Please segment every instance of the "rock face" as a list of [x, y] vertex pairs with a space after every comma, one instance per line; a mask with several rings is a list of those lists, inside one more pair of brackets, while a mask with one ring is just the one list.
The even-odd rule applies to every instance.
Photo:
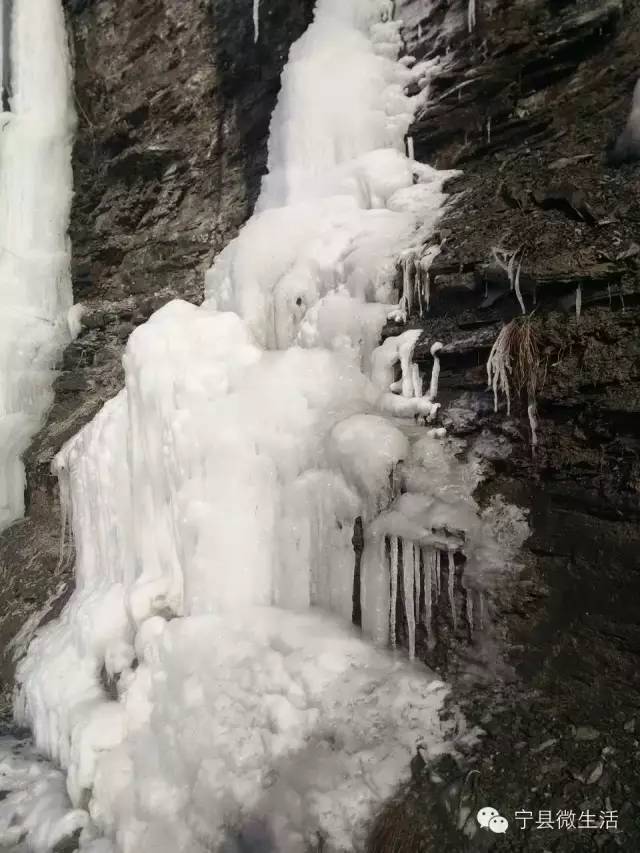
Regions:
[[[429, 13], [413, 14], [407, 37], [408, 50], [420, 58], [434, 49], [422, 37], [444, 23], [453, 58], [442, 64], [431, 86], [431, 103], [412, 128], [416, 156], [443, 167], [460, 167], [464, 173], [450, 185], [451, 204], [440, 230], [441, 252], [431, 269], [431, 309], [410, 321], [425, 332], [415, 351], [429, 373], [431, 343], [443, 340], [441, 381], [442, 421], [451, 433], [483, 454], [490, 471], [478, 499], [499, 493], [528, 510], [532, 534], [522, 554], [524, 571], [487, 603], [511, 676], [469, 699], [467, 714], [487, 732], [465, 768], [444, 768], [436, 790], [424, 774], [401, 799], [387, 809], [373, 829], [371, 850], [439, 850], [494, 849], [484, 832], [471, 841], [457, 833], [447, 842], [440, 823], [434, 835], [433, 815], [438, 803], [451, 828], [461, 802], [474, 811], [491, 802], [517, 829], [500, 840], [500, 848], [516, 851], [638, 849], [640, 832], [632, 814], [638, 794], [634, 732], [640, 702], [638, 602], [640, 598], [640, 280], [640, 164], [631, 162], [615, 168], [606, 151], [627, 123], [638, 72], [640, 8], [624, 2], [477, 2], [477, 25], [469, 33], [466, 2], [431, 5]], [[533, 449], [526, 388], [512, 393], [510, 418], [502, 395], [497, 415], [487, 385], [486, 361], [501, 327], [514, 318], [535, 336], [537, 446]], [[479, 655], [488, 663], [491, 650], [470, 642], [462, 585], [456, 588], [457, 631], [444, 607], [435, 620], [440, 642], [422, 657], [466, 683]], [[609, 805], [619, 811], [618, 832], [569, 833], [555, 822], [557, 810], [592, 811], [599, 816]], [[536, 831], [538, 810], [551, 809], [555, 827]], [[524, 833], [514, 814], [529, 809], [536, 817]], [[514, 289], [517, 267], [525, 318]], [[480, 780], [473, 791], [463, 785], [468, 778]], [[591, 741], [580, 736], [585, 729], [597, 732]], [[390, 325], [386, 335], [403, 330]]]
[[122, 385], [121, 355], [129, 333], [155, 310], [175, 296], [198, 302], [202, 297], [203, 274], [217, 252], [233, 237], [252, 209], [266, 165], [268, 128], [289, 46], [307, 28], [313, 9], [313, 0], [271, 0], [263, 9], [258, 43], [254, 43], [253, 0], [70, 0], [66, 5], [75, 71], [75, 95], [78, 125], [74, 157], [75, 197], [71, 224], [74, 300], [85, 305], [82, 333], [66, 351], [55, 387], [55, 404], [42, 431], [37, 435], [27, 456], [27, 516], [0, 536], [0, 576], [3, 587], [0, 615], [0, 707], [8, 706], [13, 667], [7, 643], [29, 616], [52, 597], [55, 614], [69, 591], [70, 554], [60, 559], [61, 524], [56, 484], [49, 472], [52, 456]]

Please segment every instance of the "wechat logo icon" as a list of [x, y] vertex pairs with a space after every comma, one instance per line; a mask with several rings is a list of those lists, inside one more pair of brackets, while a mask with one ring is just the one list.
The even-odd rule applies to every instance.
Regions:
[[483, 829], [487, 829], [496, 834], [502, 834], [506, 833], [509, 825], [508, 820], [500, 815], [498, 811], [492, 807], [483, 807], [478, 812], [476, 817], [479, 824]]

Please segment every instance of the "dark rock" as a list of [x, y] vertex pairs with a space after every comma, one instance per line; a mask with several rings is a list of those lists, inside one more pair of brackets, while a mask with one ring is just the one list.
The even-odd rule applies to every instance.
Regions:
[[556, 209], [579, 221], [584, 221], [592, 225], [597, 223], [599, 218], [589, 204], [583, 191], [573, 187], [560, 187], [544, 191], [534, 191], [532, 197], [536, 204], [546, 210], [551, 209]]
[[86, 377], [82, 374], [78, 373], [66, 373], [66, 374], [58, 378], [54, 385], [54, 391], [57, 393], [64, 393], [86, 391], [90, 387]]
[[78, 849], [79, 842], [80, 838], [81, 830], [77, 830], [71, 835], [58, 841], [58, 842], [52, 850], [52, 853], [75, 853]]
[[600, 736], [600, 732], [596, 729], [592, 727], [588, 726], [581, 726], [576, 729], [575, 736], [576, 740], [581, 741], [587, 741], [596, 740]]
[[[490, 474], [474, 495], [481, 504], [498, 495], [528, 511], [531, 535], [519, 558], [523, 564], [485, 605], [492, 616], [489, 631], [513, 668], [507, 678], [477, 636], [452, 636], [444, 619], [437, 626], [435, 648], [418, 647], [421, 658], [447, 674], [469, 701], [464, 714], [491, 734], [473, 752], [469, 765], [481, 771], [482, 803], [537, 809], [549, 803], [624, 803], [636, 789], [637, 744], [630, 724], [638, 715], [640, 634], [634, 607], [640, 593], [640, 372], [640, 271], [634, 250], [640, 225], [634, 166], [606, 171], [598, 155], [614, 128], [625, 125], [640, 47], [640, 7], [636, 4], [532, 0], [522, 5], [497, 0], [472, 34], [464, 29], [464, 2], [449, 5], [451, 59], [431, 82], [432, 99], [412, 130], [416, 154], [437, 165], [465, 164], [443, 226], [451, 232], [438, 259], [430, 313], [409, 323], [425, 330], [415, 350], [427, 377], [431, 369], [430, 343], [442, 339], [439, 420], [460, 437], [453, 443], [479, 460]], [[494, 414], [493, 395], [486, 390], [486, 357], [500, 327], [520, 313], [506, 270], [491, 261], [494, 246], [511, 251], [526, 245], [520, 283], [539, 348], [538, 447], [531, 453], [526, 399], [511, 398], [511, 417], [506, 420], [504, 400]], [[549, 831], [501, 838], [512, 851], [583, 853], [586, 835]], [[438, 276], [459, 276], [462, 262], [478, 281], [474, 292], [439, 306]], [[621, 816], [615, 849], [640, 849], [640, 828]], [[437, 849], [426, 814], [405, 850]], [[413, 804], [425, 789], [424, 774], [395, 808], [414, 820]], [[535, 188], [563, 190], [547, 211], [531, 200]], [[420, 55], [415, 27], [407, 39], [413, 53]], [[582, 295], [581, 318], [574, 316], [578, 286]], [[459, 836], [456, 852], [476, 847]], [[594, 740], [580, 740], [575, 734], [596, 730]], [[455, 576], [464, 584], [467, 568], [461, 563]], [[499, 720], [488, 718], [496, 705], [504, 709]], [[393, 850], [392, 841], [372, 849]], [[554, 742], [539, 752], [530, 749]]]

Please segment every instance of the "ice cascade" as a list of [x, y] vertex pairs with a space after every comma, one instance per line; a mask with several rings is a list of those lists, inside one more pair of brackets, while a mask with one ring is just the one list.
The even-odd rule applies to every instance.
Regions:
[[71, 149], [74, 116], [71, 104], [69, 58], [64, 20], [60, 0], [20, 0], [14, 3], [11, 19], [7, 2], [0, 13], [0, 63], [3, 94], [8, 90], [9, 81], [4, 79], [11, 69], [10, 111], [0, 113], [0, 326], [0, 530], [23, 513], [24, 471], [21, 456], [51, 403], [52, 367], [59, 352], [70, 337], [65, 316], [72, 303], [69, 245], [67, 233], [72, 190]]
[[[418, 740], [430, 756], [452, 748], [452, 736], [465, 738], [464, 720], [439, 717], [448, 690], [433, 674], [384, 649], [396, 639], [389, 589], [404, 588], [412, 656], [418, 632], [428, 626], [443, 563], [453, 599], [453, 565], [461, 549], [473, 568], [497, 570], [505, 553], [499, 527], [504, 511], [484, 516], [470, 498], [475, 472], [452, 459], [434, 433], [387, 416], [436, 417], [439, 341], [432, 342], [433, 376], [427, 394], [411, 357], [418, 337], [413, 331], [378, 346], [384, 320], [399, 300], [395, 271], [404, 252], [418, 258], [442, 210], [444, 174], [407, 159], [403, 142], [418, 103], [427, 94], [430, 65], [400, 62], [400, 25], [388, 0], [318, 0], [313, 23], [291, 50], [271, 124], [268, 168], [255, 214], [216, 260], [206, 279], [206, 300], [200, 308], [177, 300], [165, 306], [132, 334], [125, 353], [126, 387], [58, 454], [55, 464], [76, 547], [76, 589], [59, 619], [40, 631], [19, 667], [16, 715], [33, 730], [37, 745], [65, 769], [72, 804], [89, 812], [79, 846], [94, 853], [204, 853], [258, 826], [274, 848], [294, 853], [322, 843], [327, 851], [359, 850], [370, 814], [406, 775]], [[352, 625], [356, 520], [364, 531], [361, 597], [363, 639]]]

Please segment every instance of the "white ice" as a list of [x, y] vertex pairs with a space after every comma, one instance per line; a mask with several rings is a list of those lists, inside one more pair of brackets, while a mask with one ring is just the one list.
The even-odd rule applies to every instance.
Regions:
[[468, 31], [471, 33], [475, 29], [477, 21], [477, 0], [468, 0], [467, 19], [468, 27]]
[[[517, 553], [530, 531], [522, 511], [496, 498], [483, 510], [474, 499], [474, 492], [482, 476], [474, 461], [462, 462], [455, 455], [456, 446], [449, 447], [427, 431], [427, 435], [411, 438], [395, 473], [394, 493], [386, 508], [364, 526], [364, 549], [361, 562], [362, 608], [362, 631], [380, 646], [395, 645], [395, 619], [394, 592], [397, 582], [400, 553], [405, 590], [411, 587], [411, 578], [418, 576], [418, 550], [423, 552], [421, 580], [426, 586], [414, 585], [424, 591], [426, 608], [419, 619], [429, 631], [431, 618], [431, 597], [427, 601], [426, 571], [435, 568], [434, 595], [439, 591], [441, 555], [450, 556], [459, 551], [465, 555], [465, 583], [469, 591], [491, 588], [507, 572], [514, 571], [517, 566]], [[452, 621], [456, 622], [453, 572], [448, 574], [448, 594], [450, 601]], [[410, 651], [416, 635], [413, 619], [408, 617]]]
[[70, 839], [88, 824], [89, 818], [85, 810], [73, 808], [67, 796], [64, 773], [53, 768], [29, 746], [23, 742], [10, 737], [0, 737], [0, 846], [15, 851], [22, 849], [34, 853], [49, 853], [58, 844]]
[[72, 301], [67, 230], [72, 192], [71, 146], [74, 117], [70, 97], [70, 70], [65, 27], [60, 0], [20, 0], [14, 3], [10, 47], [12, 97], [10, 111], [0, 115], [0, 530], [23, 513], [24, 469], [20, 458], [52, 402], [52, 368], [61, 348], [70, 339], [65, 317]]
[[475, 481], [434, 437], [409, 440], [403, 421], [391, 422], [381, 414], [434, 417], [437, 411], [412, 363], [415, 331], [377, 347], [384, 318], [399, 300], [394, 278], [400, 254], [419, 252], [442, 211], [444, 174], [412, 162], [404, 155], [404, 140], [419, 100], [404, 94], [408, 82], [425, 82], [430, 68], [396, 61], [402, 44], [389, 1], [318, 0], [314, 23], [292, 49], [270, 130], [269, 167], [255, 215], [218, 257], [207, 277], [204, 306], [172, 301], [132, 334], [124, 357], [125, 387], [57, 456], [55, 465], [76, 548], [76, 590], [59, 619], [40, 630], [18, 670], [17, 718], [31, 727], [38, 747], [66, 770], [70, 801], [90, 814], [80, 847], [92, 851], [191, 853], [213, 849], [245, 824], [265, 818], [279, 848], [293, 853], [324, 837], [326, 851], [359, 850], [368, 818], [406, 776], [417, 739], [433, 754], [452, 747], [453, 733], [439, 715], [446, 690], [433, 674], [353, 635], [354, 520], [365, 525], [362, 604], [364, 634], [383, 645], [390, 644], [388, 536], [411, 542], [416, 561], [406, 579], [415, 582], [420, 550], [462, 546], [463, 535], [440, 530], [448, 524], [469, 531], [470, 559], [482, 570], [485, 558], [498, 564], [509, 549], [494, 535], [499, 519], [484, 519], [470, 497]]
[[253, 16], [254, 38], [254, 43], [257, 43], [259, 39], [260, 25], [260, 7], [261, 3], [260, 0], [253, 0]]

